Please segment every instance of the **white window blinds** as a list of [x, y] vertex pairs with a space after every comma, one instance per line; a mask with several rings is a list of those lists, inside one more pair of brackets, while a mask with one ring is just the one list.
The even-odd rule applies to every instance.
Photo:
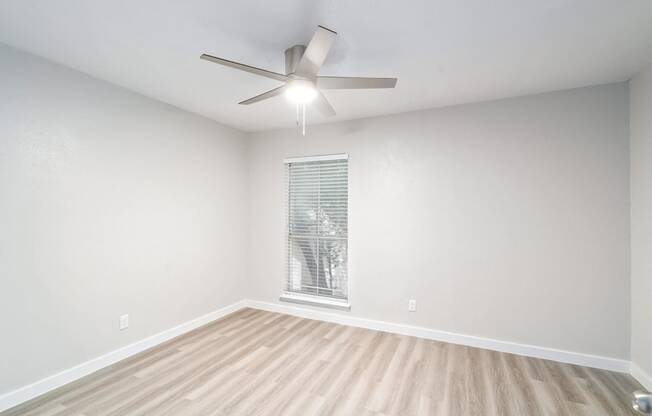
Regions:
[[286, 160], [287, 270], [285, 285], [285, 294], [296, 295], [348, 303], [348, 155], [331, 155]]

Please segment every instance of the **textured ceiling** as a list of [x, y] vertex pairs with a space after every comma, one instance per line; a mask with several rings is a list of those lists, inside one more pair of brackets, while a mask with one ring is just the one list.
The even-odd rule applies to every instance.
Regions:
[[203, 52], [284, 73], [284, 50], [293, 44], [306, 43], [319, 23], [340, 33], [323, 69], [321, 75], [399, 77], [396, 90], [329, 91], [325, 93], [339, 114], [330, 120], [309, 109], [308, 124], [378, 115], [626, 80], [652, 59], [652, 0], [464, 0], [358, 0], [318, 1], [298, 0], [180, 1], [165, 0], [111, 1], [61, 0], [45, 2], [40, 0], [5, 0], [0, 3], [0, 41], [121, 86], [246, 131], [264, 130], [294, 125], [295, 111], [283, 96], [250, 106], [240, 106], [236, 103], [280, 84], [198, 59]]

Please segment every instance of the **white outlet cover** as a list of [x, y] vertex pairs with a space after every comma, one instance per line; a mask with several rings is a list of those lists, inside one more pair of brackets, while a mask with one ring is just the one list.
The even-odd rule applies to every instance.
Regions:
[[416, 310], [416, 300], [409, 300], [408, 305], [408, 310], [411, 312], [415, 312]]
[[127, 329], [129, 325], [129, 315], [127, 314], [120, 316], [119, 323], [119, 329], [122, 330]]

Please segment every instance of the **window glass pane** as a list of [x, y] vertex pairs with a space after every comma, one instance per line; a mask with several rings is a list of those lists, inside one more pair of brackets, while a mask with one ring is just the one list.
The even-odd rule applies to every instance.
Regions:
[[303, 292], [317, 295], [318, 280], [317, 277], [318, 273], [317, 269], [318, 259], [318, 248], [316, 240], [312, 238], [296, 237], [292, 237], [290, 243], [290, 286], [288, 290], [296, 292]]
[[336, 239], [320, 239], [319, 259], [320, 263], [319, 271], [321, 295], [346, 299], [347, 297], [347, 244], [346, 240]]

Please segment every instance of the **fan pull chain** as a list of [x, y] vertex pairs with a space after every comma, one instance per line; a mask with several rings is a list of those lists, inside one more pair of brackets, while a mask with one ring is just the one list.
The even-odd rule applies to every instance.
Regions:
[[[297, 104], [296, 107], [296, 123], [298, 131], [300, 131], [303, 136], [305, 136], [306, 126], [306, 106], [304, 103], [303, 105]], [[301, 112], [301, 117], [300, 114], [300, 110]]]

